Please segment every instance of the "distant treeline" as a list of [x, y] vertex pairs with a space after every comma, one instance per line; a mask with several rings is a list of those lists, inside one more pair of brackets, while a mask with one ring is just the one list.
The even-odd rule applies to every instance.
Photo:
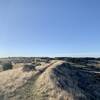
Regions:
[[77, 57], [79, 58], [71, 57], [53, 57], [55, 58], [47, 57], [9, 57], [7, 58], [0, 58], [0, 63], [3, 62], [5, 62], [10, 61], [8, 62], [12, 61], [19, 62], [24, 62], [22, 63], [27, 62], [31, 62], [38, 58], [38, 59], [42, 59], [43, 61], [43, 59], [54, 60], [62, 60], [74, 63], [80, 63], [85, 64], [89, 62], [90, 60], [94, 60], [92, 61], [97, 60], [98, 60], [99, 62], [100, 58], [86, 57]]
[[82, 58], [82, 57], [77, 58], [71, 57], [55, 57], [56, 60], [62, 60], [74, 63], [81, 64], [86, 64], [90, 61], [97, 61], [98, 60], [99, 62], [100, 58], [87, 57]]
[[100, 60], [100, 58], [88, 57], [55, 57], [55, 59], [63, 60], [70, 59], [79, 59], [92, 60]]

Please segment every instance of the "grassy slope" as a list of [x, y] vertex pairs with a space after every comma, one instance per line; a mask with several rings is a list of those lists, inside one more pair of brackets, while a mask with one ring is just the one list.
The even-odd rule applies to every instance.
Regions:
[[16, 69], [3, 72], [0, 73], [0, 100], [99, 100], [100, 96], [100, 81], [99, 72], [97, 73], [94, 72], [96, 71], [91, 71], [83, 68], [77, 67], [71, 64], [63, 62], [64, 61], [58, 61], [48, 67], [47, 65], [42, 67], [42, 66], [40, 67], [41, 71], [37, 71], [23, 72], [21, 68]]
[[96, 72], [96, 71], [85, 69], [81, 67], [74, 67], [76, 66], [69, 63], [67, 63], [60, 61], [58, 61], [50, 67], [46, 69], [46, 71], [41, 74], [36, 81], [35, 84], [34, 92], [36, 96], [42, 98], [39, 100], [99, 100], [100, 98], [100, 72]]

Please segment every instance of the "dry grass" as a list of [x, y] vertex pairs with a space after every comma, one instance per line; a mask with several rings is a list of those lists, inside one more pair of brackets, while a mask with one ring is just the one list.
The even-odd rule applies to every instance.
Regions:
[[[52, 66], [47, 69], [37, 80], [35, 84], [35, 88], [33, 93], [36, 93], [34, 94], [38, 96], [36, 97], [39, 97], [44, 100], [74, 100], [75, 96], [78, 97], [78, 96], [83, 98], [83, 97], [85, 98], [84, 94], [82, 92], [71, 79], [67, 72], [69, 70], [64, 69], [62, 65], [62, 70], [56, 69], [59, 71], [63, 73], [65, 71], [66, 71], [66, 75], [65, 73], [66, 76], [62, 75], [58, 73], [57, 76], [54, 70], [59, 66], [61, 67], [61, 65], [65, 62], [58, 62], [56, 63]], [[68, 84], [65, 83], [65, 79], [66, 80], [69, 82], [67, 83], [71, 85], [70, 87], [66, 85]], [[64, 87], [59, 87], [62, 85], [64, 85]], [[60, 84], [59, 82], [60, 80]], [[71, 87], [72, 86], [74, 87]]]
[[[12, 94], [10, 93], [14, 93], [16, 90], [17, 89], [21, 87], [25, 84], [26, 84], [28, 80], [32, 77], [33, 72], [29, 71], [31, 72], [24, 72], [23, 73], [22, 68], [17, 68], [19, 69], [15, 69], [6, 71], [0, 73], [0, 96], [1, 96], [5, 95], [4, 98], [8, 98], [6, 96]], [[14, 94], [12, 95], [16, 95], [18, 94]], [[1, 98], [0, 100], [2, 100]]]
[[23, 73], [22, 68], [19, 68], [3, 72], [0, 73], [0, 100], [99, 100], [100, 94], [100, 82], [99, 77], [97, 81], [93, 72], [91, 73], [81, 68], [77, 67], [76, 67], [73, 65], [72, 64], [61, 61], [53, 61], [49, 64], [45, 64], [36, 67], [36, 71], [24, 72]]

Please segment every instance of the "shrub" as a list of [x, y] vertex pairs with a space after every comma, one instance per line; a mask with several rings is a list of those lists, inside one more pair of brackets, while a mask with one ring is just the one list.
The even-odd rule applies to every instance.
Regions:
[[4, 71], [7, 70], [14, 68], [13, 67], [11, 63], [4, 63], [3, 65], [3, 69]]
[[24, 65], [23, 70], [24, 71], [28, 71], [35, 70], [35, 66], [33, 65]]

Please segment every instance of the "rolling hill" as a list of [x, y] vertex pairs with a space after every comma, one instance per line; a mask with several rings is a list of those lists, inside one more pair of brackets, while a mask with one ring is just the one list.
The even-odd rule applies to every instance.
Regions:
[[51, 63], [39, 66], [36, 67], [36, 70], [32, 70], [24, 71], [23, 68], [18, 68], [1, 72], [0, 73], [0, 100], [100, 100], [100, 71], [95, 70], [91, 70], [91, 69], [79, 66], [75, 64], [63, 61], [62, 61], [59, 60], [51, 62]]

